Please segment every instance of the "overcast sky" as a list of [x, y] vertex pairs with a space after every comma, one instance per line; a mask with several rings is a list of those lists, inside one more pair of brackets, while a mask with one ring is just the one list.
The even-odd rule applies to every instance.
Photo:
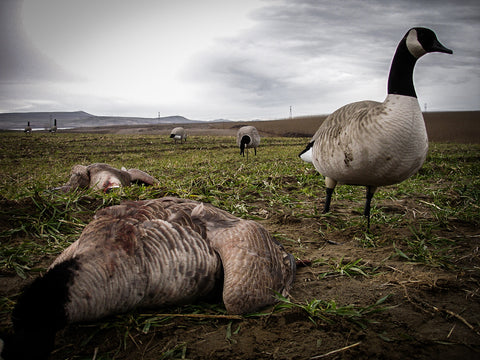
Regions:
[[347, 103], [365, 99], [383, 101], [386, 95], [386, 84], [391, 60], [398, 42], [411, 26], [425, 26], [435, 31], [441, 43], [454, 51], [453, 55], [437, 53], [429, 54], [418, 61], [415, 72], [415, 85], [421, 107], [430, 111], [480, 110], [480, 0], [437, 1], [429, 0], [375, 0], [353, 1], [309, 0], [143, 0], [129, 1], [107, 0], [0, 0], [0, 112], [83, 110], [96, 115], [138, 116], [147, 117], [178, 115], [200, 120], [223, 118], [235, 120], [288, 118], [291, 105], [294, 116], [326, 114]]

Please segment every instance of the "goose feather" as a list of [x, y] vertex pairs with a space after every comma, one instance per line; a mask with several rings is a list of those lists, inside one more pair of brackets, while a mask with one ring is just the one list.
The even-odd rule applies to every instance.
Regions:
[[15, 333], [12, 340], [6, 341], [3, 356], [7, 359], [30, 359], [33, 350], [38, 358], [46, 358], [53, 347], [54, 333], [68, 323], [98, 319], [108, 315], [127, 311], [139, 307], [157, 307], [165, 305], [189, 303], [199, 299], [213, 297], [222, 290], [224, 303], [228, 313], [239, 314], [253, 311], [275, 302], [274, 291], [287, 295], [295, 277], [295, 262], [293, 257], [284, 250], [261, 225], [249, 220], [240, 219], [218, 208], [192, 200], [168, 197], [159, 199], [127, 202], [98, 211], [93, 220], [83, 231], [78, 240], [71, 244], [51, 265], [44, 276], [37, 278], [20, 296], [12, 315]]

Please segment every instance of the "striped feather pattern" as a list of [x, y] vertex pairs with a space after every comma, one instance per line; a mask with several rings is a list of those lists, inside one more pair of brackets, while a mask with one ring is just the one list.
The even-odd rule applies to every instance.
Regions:
[[108, 208], [97, 213], [96, 218], [85, 229], [80, 238], [55, 261], [51, 267], [71, 256], [77, 259], [80, 265], [70, 289], [70, 303], [66, 305], [69, 321], [90, 320], [114, 313], [123, 312], [138, 306], [145, 307], [157, 305], [183, 303], [192, 301], [206, 295], [212, 291], [221, 273], [221, 263], [218, 256], [207, 242], [204, 229], [189, 220], [187, 214], [172, 216], [171, 212], [162, 208], [157, 201], [132, 202]]
[[136, 307], [148, 307], [192, 302], [213, 292], [224, 283], [223, 296], [228, 313], [243, 313], [252, 311], [274, 302], [273, 291], [287, 295], [294, 279], [295, 261], [270, 235], [262, 226], [252, 221], [240, 219], [218, 208], [191, 200], [172, 198], [130, 202], [100, 210], [78, 239], [57, 258], [50, 268], [72, 258], [77, 260], [78, 268], [74, 270], [74, 280], [69, 288], [69, 301], [65, 306], [69, 322], [96, 319], [113, 313], [124, 312]]
[[313, 155], [313, 164], [322, 175], [334, 179], [340, 183], [356, 185], [385, 186], [403, 181], [415, 173], [422, 165], [426, 157], [428, 148], [428, 140], [422, 114], [416, 98], [390, 94], [383, 103], [368, 101], [357, 102], [344, 106], [330, 115], [322, 124], [314, 136]]

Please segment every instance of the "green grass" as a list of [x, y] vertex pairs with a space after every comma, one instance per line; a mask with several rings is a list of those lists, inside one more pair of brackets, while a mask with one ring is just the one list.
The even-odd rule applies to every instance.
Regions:
[[319, 321], [325, 323], [335, 323], [341, 319], [345, 319], [363, 328], [365, 328], [371, 320], [370, 319], [373, 314], [385, 311], [393, 307], [390, 306], [384, 306], [383, 304], [391, 295], [387, 295], [378, 300], [373, 304], [367, 306], [345, 305], [338, 305], [335, 300], [330, 300], [328, 301], [316, 299], [301, 303], [295, 302], [277, 293], [276, 297], [279, 302], [275, 307], [276, 310], [293, 309], [300, 309], [316, 326]]
[[[324, 179], [308, 164], [302, 162], [297, 156], [308, 140], [303, 138], [263, 138], [256, 157], [251, 154], [248, 161], [240, 156], [233, 137], [189, 136], [187, 143], [174, 145], [167, 136], [141, 135], [55, 134], [34, 133], [30, 136], [8, 132], [0, 135], [0, 275], [30, 278], [44, 270], [58, 254], [76, 239], [97, 210], [127, 200], [147, 199], [165, 196], [176, 196], [208, 202], [240, 217], [259, 220], [272, 230], [273, 235], [296, 256], [308, 255], [308, 249], [303, 247], [302, 242], [320, 243], [330, 239], [352, 240], [362, 248], [394, 247], [391, 258], [448, 270], [455, 268], [455, 252], [467, 236], [479, 235], [480, 217], [480, 145], [431, 144], [427, 160], [417, 175], [397, 185], [379, 188], [372, 202], [372, 231], [367, 233], [365, 220], [362, 215], [365, 195], [364, 187], [339, 185], [333, 195], [331, 214], [321, 214], [324, 197]], [[160, 181], [154, 187], [134, 186], [105, 193], [85, 190], [62, 195], [49, 190], [66, 183], [73, 165], [104, 162], [116, 167], [137, 168], [148, 172]], [[364, 324], [375, 311], [383, 308], [383, 301], [364, 307], [340, 306], [332, 299], [316, 299], [303, 303], [295, 303], [280, 298], [283, 307], [300, 308], [313, 321], [331, 321], [340, 317]], [[101, 326], [116, 328], [122, 335], [121, 348], [128, 341], [130, 332], [146, 333], [165, 321], [152, 315], [143, 317], [138, 314], [103, 322]], [[343, 275], [369, 277], [377, 271], [358, 257], [348, 260], [337, 257], [323, 260], [326, 268], [322, 276], [327, 277]], [[301, 229], [288, 233], [288, 226], [306, 219], [316, 224], [315, 237], [306, 237]], [[0, 299], [0, 322], [5, 322], [18, 294], [11, 294]], [[187, 344], [179, 344], [166, 351], [165, 357], [184, 357]], [[234, 340], [238, 327], [231, 325], [226, 334], [227, 341]], [[111, 355], [99, 354], [97, 358], [107, 359]], [[204, 306], [194, 311], [210, 311]], [[396, 208], [389, 210], [388, 205], [393, 202]]]
[[350, 277], [355, 276], [362, 276], [367, 277], [375, 275], [377, 269], [371, 267], [364, 263], [362, 258], [350, 261], [344, 261], [344, 257], [343, 257], [339, 259], [328, 259], [325, 264], [327, 265], [327, 270], [320, 273], [320, 278], [330, 277], [337, 276], [346, 276]]
[[[209, 202], [238, 216], [255, 219], [289, 216], [293, 218], [321, 217], [327, 220], [320, 224], [319, 233], [323, 235], [348, 228], [364, 229], [364, 220], [361, 214], [364, 201], [364, 187], [338, 185], [333, 196], [331, 214], [320, 214], [324, 196], [323, 179], [310, 164], [303, 163], [297, 156], [307, 140], [302, 138], [263, 138], [257, 156], [251, 156], [249, 161], [240, 157], [233, 137], [189, 137], [187, 144], [175, 145], [166, 137], [147, 135], [59, 134], [51, 137], [37, 132], [29, 136], [19, 133], [2, 133], [0, 145], [0, 194], [1, 203], [0, 250], [1, 257], [0, 270], [13, 269], [20, 275], [35, 267], [37, 253], [53, 254], [59, 252], [76, 238], [98, 208], [120, 203], [127, 199], [145, 199], [171, 195]], [[431, 144], [428, 159], [418, 174], [399, 184], [379, 189], [373, 200], [372, 223], [393, 228], [417, 227], [428, 238], [435, 235], [435, 230], [451, 228], [451, 219], [479, 226], [480, 174], [480, 145]], [[133, 186], [106, 194], [83, 191], [67, 194], [59, 194], [48, 190], [67, 182], [72, 165], [105, 162], [117, 167], [138, 168], [148, 172], [159, 180], [159, 185], [154, 187]], [[382, 210], [381, 200], [400, 200], [406, 198], [414, 199], [423, 206], [429, 208], [430, 216], [427, 221], [406, 224], [405, 213], [389, 213]], [[401, 249], [411, 248], [410, 239], [387, 239], [375, 233], [357, 232], [356, 237], [363, 247], [374, 247], [385, 242], [395, 243]], [[340, 216], [335, 209], [342, 202], [356, 213], [351, 216]], [[428, 261], [429, 253], [413, 258]], [[22, 238], [22, 245], [17, 246], [14, 239]]]

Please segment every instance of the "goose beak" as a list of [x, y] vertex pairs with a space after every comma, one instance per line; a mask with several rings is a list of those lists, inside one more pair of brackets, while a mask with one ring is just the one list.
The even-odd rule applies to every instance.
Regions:
[[430, 51], [433, 52], [440, 52], [449, 54], [453, 54], [453, 52], [452, 50], [447, 48], [441, 44], [438, 40], [435, 39]]

